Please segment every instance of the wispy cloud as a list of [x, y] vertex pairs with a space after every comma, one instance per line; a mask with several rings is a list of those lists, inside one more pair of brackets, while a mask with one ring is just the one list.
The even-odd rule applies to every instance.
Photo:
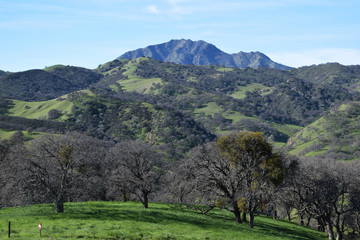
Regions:
[[146, 7], [147, 12], [154, 14], [158, 14], [159, 12], [159, 10], [157, 6], [153, 5], [150, 5]]
[[343, 48], [334, 48], [332, 49], [323, 49], [307, 50], [295, 52], [283, 52], [268, 54], [271, 59], [277, 62], [294, 67], [298, 67], [307, 65], [327, 63], [330, 62], [337, 62], [344, 65], [356, 65], [360, 64], [360, 50]]

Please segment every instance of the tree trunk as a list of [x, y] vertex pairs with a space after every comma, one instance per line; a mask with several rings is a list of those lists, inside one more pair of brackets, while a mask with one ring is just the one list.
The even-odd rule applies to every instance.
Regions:
[[274, 219], [276, 222], [277, 218], [277, 211], [274, 207], [273, 211], [273, 215], [272, 213], [273, 217], [273, 221]]
[[287, 211], [287, 214], [288, 222], [291, 222], [291, 211]]
[[343, 235], [344, 235], [342, 230], [341, 229], [340, 225], [339, 224], [339, 218], [338, 216], [337, 223], [336, 222], [335, 227], [337, 234], [336, 240], [341, 240], [343, 239]]
[[343, 233], [342, 232], [338, 232], [337, 235], [336, 240], [342, 240], [343, 238]]
[[143, 203], [144, 208], [148, 208], [148, 193], [143, 193], [143, 198], [144, 196]]
[[56, 209], [55, 210], [56, 213], [63, 213], [64, 211], [64, 201], [61, 199], [57, 200], [56, 199], [55, 205]]
[[242, 222], [246, 222], [246, 212], [245, 209], [242, 213]]
[[237, 201], [235, 201], [234, 200], [233, 205], [234, 212], [233, 212], [235, 216], [236, 222], [241, 224], [242, 223], [241, 216], [241, 212], [237, 204]]
[[254, 227], [254, 214], [253, 210], [250, 210], [249, 213], [249, 227], [252, 228]]
[[333, 227], [331, 223], [329, 221], [326, 226], [326, 232], [328, 236], [329, 239], [331, 240], [335, 240], [334, 232], [333, 231]]
[[317, 218], [318, 226], [318, 231], [325, 232], [325, 225], [323, 220], [319, 217]]
[[300, 216], [300, 225], [303, 226], [304, 226], [304, 217], [302, 213]]

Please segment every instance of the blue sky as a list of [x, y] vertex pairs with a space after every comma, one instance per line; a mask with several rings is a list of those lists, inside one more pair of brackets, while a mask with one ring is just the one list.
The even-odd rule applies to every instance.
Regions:
[[95, 68], [100, 64], [113, 60], [125, 52], [150, 45], [166, 42], [172, 39], [180, 39], [203, 40], [213, 44], [227, 53], [258, 51], [262, 52], [277, 62], [294, 67], [331, 62], [338, 62], [345, 65], [360, 64], [360, 5], [358, 0], [203, 0], [77, 0], [70, 1], [64, 0], [0, 0], [0, 69], [8, 71], [20, 71], [59, 64]]

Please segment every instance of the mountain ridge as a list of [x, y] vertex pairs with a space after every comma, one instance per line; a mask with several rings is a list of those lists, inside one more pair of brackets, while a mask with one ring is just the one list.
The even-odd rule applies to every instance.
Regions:
[[224, 52], [211, 43], [208, 43], [202, 40], [196, 41], [182, 39], [180, 40], [173, 40], [164, 43], [153, 45], [127, 52], [117, 58], [118, 60], [123, 59], [135, 59], [141, 57], [150, 57], [165, 62], [170, 62], [180, 64], [209, 65], [215, 65], [228, 67], [245, 68], [247, 67], [254, 68], [264, 67], [285, 70], [291, 69], [292, 68], [275, 62], [259, 51], [246, 53], [241, 51], [237, 53], [229, 54]]

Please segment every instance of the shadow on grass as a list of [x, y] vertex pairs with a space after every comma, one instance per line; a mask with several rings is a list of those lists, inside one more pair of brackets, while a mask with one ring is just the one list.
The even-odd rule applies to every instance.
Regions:
[[314, 240], [323, 239], [327, 239], [327, 237], [323, 235], [325, 234], [320, 232], [310, 230], [308, 231], [303, 231], [307, 228], [303, 227], [299, 227], [296, 223], [283, 222], [287, 225], [281, 226], [281, 220], [277, 220], [278, 224], [273, 224], [264, 222], [258, 223], [257, 227], [262, 228], [262, 232], [267, 235], [270, 236], [280, 236], [278, 237], [292, 236], [294, 240], [295, 239]]
[[211, 229], [215, 231], [231, 231], [250, 235], [256, 233], [263, 234], [270, 237], [274, 236], [286, 239], [297, 239], [301, 240], [310, 239], [324, 239], [322, 233], [307, 231], [294, 224], [287, 223], [279, 221], [270, 223], [271, 220], [264, 218], [259, 219], [255, 218], [255, 229], [249, 229], [247, 223], [239, 224], [235, 223], [234, 217], [231, 214], [222, 212], [218, 210], [213, 211], [206, 215], [197, 214], [190, 210], [169, 208], [164, 204], [152, 203], [148, 209], [144, 209], [140, 203], [134, 202], [85, 202], [83, 203], [67, 203], [65, 206], [65, 213], [61, 214], [55, 214], [52, 210], [50, 213], [51, 207], [46, 207], [47, 210], [38, 215], [51, 219], [74, 220], [80, 220], [119, 221], [127, 221], [149, 223], [157, 224], [164, 226], [168, 225], [187, 224], [196, 226], [207, 230]]

